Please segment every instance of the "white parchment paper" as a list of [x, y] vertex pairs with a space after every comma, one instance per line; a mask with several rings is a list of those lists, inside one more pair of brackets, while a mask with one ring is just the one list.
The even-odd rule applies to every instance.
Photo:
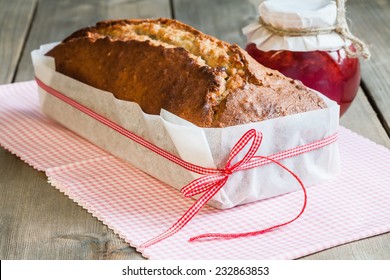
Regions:
[[[138, 104], [114, 98], [112, 94], [92, 87], [56, 72], [54, 59], [43, 55], [56, 44], [42, 45], [41, 49], [31, 52], [36, 76], [44, 83], [121, 126], [173, 154], [189, 162], [206, 167], [223, 167], [233, 146], [246, 131], [253, 128], [263, 133], [262, 144], [257, 154], [265, 156], [299, 146], [331, 135], [338, 131], [339, 107], [336, 103], [321, 95], [327, 104], [328, 108], [287, 116], [265, 121], [223, 128], [200, 128], [166, 111], [162, 110], [160, 115], [150, 115], [143, 113]], [[46, 92], [40, 88], [40, 99], [42, 111], [49, 117], [116, 156], [125, 160], [136, 167], [179, 190], [200, 175], [190, 172], [129, 139]], [[288, 173], [275, 164], [269, 164], [258, 168], [234, 173], [223, 188], [210, 200], [209, 205], [222, 209], [256, 201], [297, 190], [300, 186]], [[323, 148], [284, 160], [281, 162], [298, 175], [306, 186], [311, 186], [331, 178], [339, 172], [340, 164], [337, 142]]]

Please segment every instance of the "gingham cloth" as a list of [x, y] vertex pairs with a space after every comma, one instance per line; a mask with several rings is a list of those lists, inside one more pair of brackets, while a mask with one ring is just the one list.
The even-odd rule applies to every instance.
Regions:
[[[240, 232], [251, 231], [268, 227], [294, 217], [301, 207], [302, 195], [300, 191], [226, 210], [218, 210], [205, 206], [194, 219], [175, 235], [141, 251], [144, 256], [153, 259], [293, 259], [348, 242], [390, 231], [390, 151], [340, 126], [339, 135], [339, 142], [342, 164], [342, 172], [336, 179], [307, 189], [308, 202], [305, 212], [300, 219], [289, 225], [258, 236], [227, 240], [208, 240], [187, 242], [192, 236], [208, 232]], [[184, 198], [181, 193], [112, 156], [42, 115], [39, 110], [37, 89], [35, 81], [0, 86], [0, 144], [7, 149], [38, 170], [45, 171], [50, 183], [108, 226], [134, 247], [138, 247], [144, 242], [157, 235], [171, 226], [193, 203], [192, 198]]]

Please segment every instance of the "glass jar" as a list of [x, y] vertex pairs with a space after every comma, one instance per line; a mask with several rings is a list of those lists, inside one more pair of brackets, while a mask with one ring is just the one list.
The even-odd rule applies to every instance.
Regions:
[[288, 77], [302, 81], [305, 85], [320, 92], [336, 102], [340, 105], [340, 116], [344, 114], [354, 99], [358, 91], [360, 82], [360, 64], [358, 58], [348, 57], [344, 49], [340, 49], [336, 51], [309, 51], [303, 52], [283, 50], [273, 51], [262, 51], [257, 48], [255, 44], [251, 43], [247, 45], [246, 50], [251, 56], [264, 66], [277, 70]]
[[350, 33], [345, 16], [345, 0], [269, 0], [259, 3], [259, 20], [250, 24], [242, 30], [247, 37], [246, 51], [256, 60], [264, 66], [277, 70], [286, 76], [301, 81], [308, 87], [318, 91], [336, 102], [340, 105], [340, 115], [344, 114], [354, 99], [358, 91], [360, 82], [360, 64], [358, 56], [369, 57], [369, 53], [364, 43]]

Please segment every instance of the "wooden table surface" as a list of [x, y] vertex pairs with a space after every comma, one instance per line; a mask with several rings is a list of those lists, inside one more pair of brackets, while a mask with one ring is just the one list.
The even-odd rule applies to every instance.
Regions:
[[[33, 79], [33, 70], [30, 56], [30, 52], [42, 44], [61, 40], [78, 28], [93, 24], [100, 20], [118, 18], [147, 18], [166, 17], [175, 18], [223, 40], [245, 46], [245, 39], [240, 29], [256, 19], [259, 0], [111, 0], [104, 1], [92, 0], [0, 0], [0, 84], [4, 84]], [[47, 183], [45, 174], [37, 171], [4, 149], [0, 148], [0, 259], [143, 259], [137, 252], [99, 221]], [[370, 44], [372, 56], [369, 61], [361, 61], [362, 73], [362, 82], [357, 98], [341, 120], [342, 125], [386, 147], [390, 147], [390, 24], [390, 0], [349, 0], [347, 4], [347, 14], [350, 20], [350, 27], [353, 33]], [[303, 259], [390, 259], [390, 232], [336, 247], [306, 257]]]

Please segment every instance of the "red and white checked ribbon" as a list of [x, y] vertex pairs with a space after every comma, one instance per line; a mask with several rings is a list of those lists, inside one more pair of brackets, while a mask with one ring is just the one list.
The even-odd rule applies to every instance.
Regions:
[[[77, 109], [111, 128], [139, 144], [151, 150], [169, 160], [188, 170], [205, 176], [199, 178], [184, 186], [181, 190], [185, 197], [190, 197], [202, 193], [204, 194], [184, 213], [180, 219], [167, 230], [161, 234], [142, 244], [140, 247], [145, 248], [157, 243], [173, 235], [185, 226], [200, 210], [226, 183], [230, 175], [236, 172], [259, 167], [266, 164], [272, 163], [276, 164], [292, 175], [301, 186], [304, 196], [304, 200], [302, 208], [298, 215], [294, 218], [286, 222], [261, 230], [252, 232], [228, 234], [222, 233], [209, 233], [200, 235], [190, 238], [190, 241], [205, 238], [235, 238], [262, 234], [276, 228], [284, 226], [291, 223], [299, 218], [303, 213], [306, 207], [307, 197], [305, 188], [301, 180], [290, 170], [278, 161], [321, 148], [337, 141], [337, 133], [322, 139], [294, 148], [267, 156], [255, 156], [260, 146], [262, 139], [262, 134], [254, 129], [247, 131], [234, 146], [223, 169], [206, 168], [187, 162], [176, 156], [171, 154], [111, 121], [81, 104], [68, 97], [44, 83], [36, 77], [37, 84], [45, 91]], [[232, 162], [240, 152], [247, 146], [250, 141], [250, 146], [243, 158], [235, 163]]]

